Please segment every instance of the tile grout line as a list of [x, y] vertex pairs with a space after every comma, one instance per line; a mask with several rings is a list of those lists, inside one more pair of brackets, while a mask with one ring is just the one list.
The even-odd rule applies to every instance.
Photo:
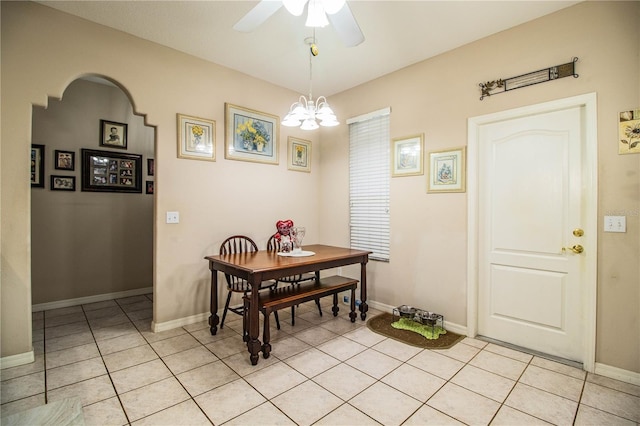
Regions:
[[[494, 352], [486, 348], [490, 345], [487, 344], [481, 348], [473, 345], [468, 345], [462, 342], [458, 342], [477, 349], [479, 351], [463, 363], [462, 367], [455, 372], [450, 378], [444, 381], [443, 385], [438, 388], [425, 402], [420, 402], [420, 406], [409, 415], [403, 422], [404, 423], [414, 415], [422, 407], [428, 404], [429, 400], [441, 390], [446, 384], [451, 383], [476, 394], [476, 392], [463, 386], [453, 383], [452, 380], [467, 366], [471, 366], [492, 374], [495, 374], [500, 377], [506, 377], [473, 365], [471, 363], [478, 355], [484, 351], [499, 356], [513, 360], [522, 362], [526, 365], [515, 380], [507, 378], [514, 381], [514, 384], [506, 395], [503, 401], [499, 403], [499, 407], [493, 415], [489, 423], [495, 420], [497, 413], [506, 405], [505, 403], [516, 387], [519, 383], [560, 398], [576, 403], [576, 408], [573, 414], [573, 419], [572, 423], [576, 422], [578, 411], [579, 411], [584, 394], [589, 375], [590, 374], [585, 372], [584, 376], [580, 379], [564, 372], [554, 370], [545, 366], [534, 364], [534, 361], [537, 356], [533, 354], [529, 354], [531, 357], [526, 363], [515, 358], [509, 356], [502, 353]], [[533, 385], [529, 385], [521, 381], [525, 373], [531, 366], [572, 379], [582, 380], [582, 382], [579, 396], [577, 397], [577, 401], [558, 394], [552, 391], [548, 391]], [[187, 390], [177, 377], [175, 373], [169, 368], [165, 361], [142, 333], [136, 324], [129, 315], [129, 312], [125, 312], [119, 302], [115, 301], [117, 305], [123, 312], [127, 318], [130, 324], [131, 323], [138, 333], [140, 333], [146, 343], [153, 351], [171, 373], [171, 377], [175, 378], [192, 400], [204, 414], [208, 421], [211, 421], [204, 411]], [[84, 315], [84, 320], [88, 325], [93, 338], [93, 342], [97, 347], [103, 364], [109, 377], [112, 386], [120, 403], [120, 406], [129, 424], [130, 422], [129, 418], [120, 399], [120, 395], [117, 391], [111, 377], [111, 373], [106, 366], [104, 357], [96, 339], [93, 328], [89, 322], [84, 305], [82, 305], [81, 308]], [[46, 329], [46, 313], [43, 313], [42, 322], [43, 320], [43, 357], [44, 379], [44, 391], [45, 403], [48, 403], [49, 395], [47, 376], [47, 357], [51, 352], [46, 349], [47, 336]], [[371, 346], [366, 346], [366, 349], [371, 349], [376, 352], [397, 360], [402, 362], [398, 365], [384, 375], [381, 379], [377, 379], [365, 372], [358, 369], [362, 373], [374, 378], [375, 380], [373, 384], [380, 383], [387, 384], [381, 381], [385, 377], [402, 366], [407, 365], [412, 366], [407, 362], [409, 361], [417, 356], [420, 352], [412, 356], [407, 360], [403, 361], [391, 355], [389, 355], [373, 347], [385, 340], [390, 340], [386, 338], [381, 341], [376, 343]], [[343, 400], [330, 390], [315, 382], [314, 378], [323, 373], [319, 373], [312, 377], [305, 376], [305, 382], [308, 381], [315, 383], [323, 389], [342, 400], [342, 404], [337, 408], [329, 412], [316, 421], [319, 421], [329, 415], [337, 409], [345, 405], [348, 405], [368, 417], [373, 419], [375, 421], [371, 416], [363, 412], [354, 406], [350, 404], [350, 401], [361, 392], [353, 396], [347, 400]], [[208, 348], [205, 343], [193, 335], [193, 332], [181, 327], [184, 332], [198, 342], [198, 347], [204, 346], [206, 350], [212, 354], [215, 358], [234, 371], [224, 360], [225, 359], [219, 357]], [[330, 367], [333, 368], [341, 364], [345, 364], [350, 359], [354, 358], [357, 354], [350, 357], [343, 361], [317, 347], [320, 345], [314, 344], [311, 347], [335, 359], [339, 362], [336, 366]], [[620, 392], [633, 397], [637, 397], [637, 395], [623, 390], [619, 390], [607, 384], [598, 384], [594, 382], [597, 385], [616, 392]], [[632, 420], [602, 409], [589, 406], [589, 407], [622, 419]], [[252, 386], [253, 389], [265, 398], [265, 402], [269, 402], [273, 405], [283, 414], [288, 418], [292, 420], [291, 418], [284, 413], [270, 401], [274, 398], [267, 398]], [[509, 408], [528, 415], [538, 419], [543, 420], [538, 417], [507, 405]], [[145, 418], [173, 407], [183, 402], [166, 407], [161, 410], [144, 417]], [[322, 326], [325, 324], [321, 322], [319, 323], [311, 323], [310, 327], [321, 327], [327, 329], [329, 329]], [[246, 380], [245, 376], [253, 373], [248, 373], [244, 375], [240, 375], [236, 372], [243, 381], [251, 386], [251, 384]], [[450, 418], [456, 418], [430, 406], [429, 407]], [[337, 337], [342, 337], [349, 332], [343, 332], [328, 340], [329, 341]], [[300, 373], [299, 371], [287, 364], [285, 360], [278, 358], [278, 362], [281, 362], [292, 368]], [[441, 354], [450, 359], [462, 361], [447, 354]], [[290, 337], [295, 338], [295, 333], [291, 334], [287, 334], [286, 338]], [[490, 400], [498, 402], [498, 401], [480, 394], [479, 395]], [[235, 418], [242, 415], [256, 407], [254, 407], [238, 415]], [[403, 393], [405, 393], [401, 390], [397, 389], [390, 385], [386, 385]], [[356, 340], [344, 337], [358, 344]], [[437, 354], [439, 352], [426, 349]], [[187, 350], [182, 350], [175, 353], [183, 352]], [[429, 374], [432, 374], [424, 370], [419, 369]], [[64, 348], [63, 350], [67, 350], [71, 348]], [[230, 418], [227, 422], [232, 420]], [[303, 329], [298, 332], [304, 331]]]
[[[105, 362], [104, 357], [96, 339], [93, 328], [90, 323], [85, 310], [84, 305], [81, 305], [83, 311], [86, 319], [95, 344], [108, 377], [117, 399], [119, 403], [128, 425], [132, 424], [125, 409], [119, 394], [111, 376], [111, 373]], [[118, 307], [122, 310], [121, 306], [114, 300]], [[95, 402], [98, 403], [104, 401], [107, 399], [100, 401]], [[90, 404], [88, 405], [94, 405]]]

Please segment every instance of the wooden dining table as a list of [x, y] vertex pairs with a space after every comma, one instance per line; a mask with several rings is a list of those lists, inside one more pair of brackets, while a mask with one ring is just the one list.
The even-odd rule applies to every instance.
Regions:
[[360, 317], [364, 322], [368, 309], [366, 283], [366, 265], [368, 261], [369, 251], [315, 244], [304, 246], [303, 250], [315, 254], [301, 257], [287, 256], [278, 255], [275, 251], [260, 251], [245, 253], [206, 256], [211, 274], [211, 291], [209, 324], [212, 336], [216, 334], [219, 322], [218, 309], [218, 272], [235, 276], [245, 280], [251, 285], [251, 289], [248, 319], [248, 340], [247, 345], [252, 365], [257, 365], [261, 344], [259, 338], [259, 290], [262, 282], [288, 276], [313, 272], [319, 277], [319, 271], [354, 264], [360, 264]]

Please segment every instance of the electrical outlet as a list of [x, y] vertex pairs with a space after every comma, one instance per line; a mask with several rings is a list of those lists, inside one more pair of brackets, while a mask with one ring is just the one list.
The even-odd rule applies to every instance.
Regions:
[[609, 232], [626, 233], [626, 216], [604, 216], [604, 232]]
[[169, 224], [175, 224], [179, 223], [179, 212], [167, 212], [166, 215], [166, 223]]

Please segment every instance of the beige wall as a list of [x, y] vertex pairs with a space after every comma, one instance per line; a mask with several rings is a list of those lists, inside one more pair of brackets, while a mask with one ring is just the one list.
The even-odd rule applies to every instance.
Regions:
[[[617, 112], [640, 107], [640, 31], [637, 24], [640, 14], [640, 2], [586, 2], [409, 67], [332, 97], [331, 101], [339, 117], [347, 118], [391, 106], [391, 138], [425, 132], [425, 150], [434, 151], [467, 145], [467, 118], [596, 91], [598, 100], [599, 209], [597, 347], [596, 362], [640, 373], [640, 155], [617, 155]], [[393, 178], [391, 182], [391, 263], [370, 262], [369, 299], [393, 306], [409, 303], [443, 313], [447, 321], [466, 325], [467, 269], [467, 194], [426, 194], [426, 176]], [[346, 228], [348, 213], [348, 189], [343, 184], [348, 178], [348, 128], [341, 126], [322, 138], [322, 206], [332, 206], [323, 210], [322, 231]], [[504, 93], [480, 101], [479, 82], [514, 76], [570, 61], [575, 55], [579, 58], [576, 67], [579, 78], [566, 78]], [[623, 213], [627, 215], [627, 234], [602, 233], [603, 215]], [[348, 239], [336, 236], [333, 242], [345, 244]]]
[[[2, 75], [2, 192], [2, 357], [28, 352], [31, 348], [30, 191], [27, 163], [31, 139], [32, 105], [46, 106], [47, 97], [61, 98], [67, 86], [78, 77], [88, 74], [107, 76], [127, 91], [137, 113], [144, 115], [148, 125], [156, 126], [156, 185], [154, 233], [154, 320], [160, 323], [206, 312], [209, 308], [209, 275], [204, 256], [216, 253], [223, 238], [236, 233], [247, 233], [263, 248], [278, 219], [291, 218], [308, 228], [307, 242], [319, 241], [319, 216], [317, 210], [320, 156], [316, 151], [319, 134], [281, 128], [279, 142], [279, 166], [224, 160], [224, 102], [278, 115], [283, 114], [297, 94], [224, 68], [30, 2], [2, 2]], [[216, 162], [177, 159], [176, 122], [177, 112], [216, 120]], [[288, 171], [285, 163], [287, 135], [312, 140], [314, 152], [311, 173]], [[164, 224], [165, 211], [180, 211], [180, 225]]]
[[[68, 83], [84, 73], [98, 73], [114, 79], [130, 92], [137, 112], [147, 114], [147, 123], [157, 126], [155, 222], [154, 321], [164, 322], [207, 311], [209, 276], [202, 257], [215, 251], [225, 235], [244, 231], [264, 244], [276, 219], [290, 217], [309, 226], [308, 242], [348, 245], [348, 128], [344, 125], [318, 133], [297, 133], [314, 142], [313, 174], [288, 172], [284, 163], [286, 128], [282, 128], [279, 167], [223, 160], [224, 101], [281, 115], [294, 93], [194, 58], [33, 4], [2, 2], [2, 356], [26, 352], [30, 346], [29, 314], [30, 290], [28, 213], [30, 208], [27, 168], [15, 165], [27, 161], [32, 103], [44, 104], [47, 95], [59, 97]], [[640, 155], [619, 156], [615, 150], [617, 112], [640, 107], [640, 30], [637, 26], [640, 3], [586, 2], [426, 61], [332, 97], [331, 102], [341, 120], [387, 106], [392, 108], [391, 137], [425, 133], [427, 151], [466, 145], [467, 118], [479, 115], [589, 92], [598, 93], [599, 183], [599, 223], [605, 212], [627, 210], [627, 234], [599, 234], [598, 330], [596, 362], [640, 373], [640, 289], [640, 268], [636, 260], [640, 254]], [[444, 313], [448, 321], [466, 325], [466, 194], [426, 194], [425, 176], [392, 179], [392, 260], [389, 264], [374, 262], [369, 263], [370, 299], [391, 306], [408, 301]], [[179, 112], [217, 120], [217, 163], [175, 159], [175, 114]], [[506, 93], [479, 102], [478, 82], [516, 75], [569, 61], [574, 56], [580, 57], [577, 67], [580, 79], [567, 78]], [[164, 225], [166, 210], [180, 210], [181, 225]], [[279, 202], [276, 194], [304, 193], [299, 203]], [[123, 68], [103, 52], [117, 52], [129, 66]]]
[[[47, 108], [33, 107], [32, 143], [45, 145], [45, 188], [31, 188], [32, 304], [38, 304], [152, 287], [153, 281], [153, 196], [145, 193], [145, 181], [154, 179], [147, 175], [147, 158], [154, 158], [154, 129], [144, 125], [144, 118], [133, 114], [131, 103], [123, 91], [113, 86], [77, 79], [67, 87], [62, 100], [49, 99]], [[119, 154], [140, 154], [142, 193], [82, 192], [82, 148], [87, 149], [109, 151]], [[127, 124], [127, 150], [100, 147], [100, 123], [102, 119]], [[75, 151], [75, 171], [55, 170], [54, 165], [54, 150]], [[49, 175], [76, 176], [76, 191], [51, 191]]]

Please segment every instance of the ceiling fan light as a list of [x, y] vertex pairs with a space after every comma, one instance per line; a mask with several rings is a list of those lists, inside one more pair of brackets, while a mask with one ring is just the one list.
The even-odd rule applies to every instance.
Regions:
[[303, 13], [305, 4], [306, 4], [307, 0], [282, 0], [283, 4], [289, 13], [290, 13], [295, 16], [299, 16]]
[[319, 126], [315, 119], [310, 118], [305, 120], [304, 121], [300, 127], [301, 130], [314, 130], [318, 128], [319, 128]]
[[327, 14], [332, 15], [340, 11], [344, 6], [346, 2], [346, 0], [323, 0], [324, 9]]
[[321, 0], [309, 0], [308, 7], [308, 14], [305, 26], [310, 27], [326, 27], [329, 23]]

